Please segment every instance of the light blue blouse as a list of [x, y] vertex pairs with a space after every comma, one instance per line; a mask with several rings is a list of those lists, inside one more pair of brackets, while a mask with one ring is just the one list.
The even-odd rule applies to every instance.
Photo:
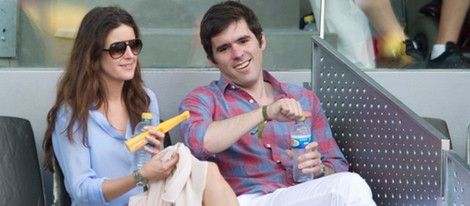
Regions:
[[[131, 167], [133, 159], [132, 153], [128, 151], [124, 142], [131, 138], [133, 129], [128, 120], [125, 137], [115, 130], [103, 115], [95, 108], [89, 109], [88, 128], [86, 135], [87, 137], [86, 147], [82, 142], [81, 130], [73, 133], [73, 142], [69, 141], [67, 137], [66, 128], [69, 123], [71, 114], [68, 107], [62, 106], [58, 113], [52, 137], [53, 146], [55, 154], [64, 175], [65, 185], [72, 200], [72, 205], [127, 205], [130, 196], [135, 195], [142, 192], [142, 188], [137, 187], [129, 191], [123, 195], [109, 202], [105, 201], [102, 189], [102, 185], [105, 179], [114, 179], [132, 174]], [[151, 100], [149, 110], [153, 114], [152, 125], [158, 125], [160, 119], [156, 95], [150, 89], [144, 88]]]

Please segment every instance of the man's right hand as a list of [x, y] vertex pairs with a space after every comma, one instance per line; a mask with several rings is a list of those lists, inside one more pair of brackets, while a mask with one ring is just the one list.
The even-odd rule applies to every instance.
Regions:
[[309, 112], [304, 112], [301, 107], [300, 103], [297, 100], [289, 98], [284, 98], [272, 103], [268, 105], [267, 110], [267, 114], [269, 118], [269, 119], [283, 122], [290, 121], [294, 121], [298, 119], [303, 116], [308, 117], [312, 114]]

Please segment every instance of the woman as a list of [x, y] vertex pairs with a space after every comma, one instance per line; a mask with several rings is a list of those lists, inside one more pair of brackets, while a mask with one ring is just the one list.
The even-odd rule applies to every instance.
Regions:
[[[144, 148], [154, 156], [138, 171], [131, 171], [132, 155], [126, 148], [124, 142], [132, 137], [132, 129], [140, 120], [141, 112], [152, 112], [154, 121], [159, 120], [157, 97], [150, 89], [144, 87], [138, 57], [143, 44], [139, 37], [139, 29], [129, 13], [118, 7], [97, 7], [87, 13], [81, 23], [71, 54], [69, 62], [59, 82], [56, 101], [48, 114], [48, 124], [43, 145], [45, 152], [45, 166], [52, 171], [52, 160], [56, 158], [64, 174], [65, 185], [74, 205], [128, 205], [129, 197], [142, 192], [142, 187], [135, 187], [143, 181], [158, 181], [166, 178], [172, 173], [179, 158], [176, 154], [168, 161], [161, 161], [163, 154], [158, 152], [162, 149], [163, 133], [151, 130], [147, 140], [155, 146]], [[237, 204], [235, 195], [213, 164], [209, 164], [207, 174], [216, 177], [216, 181], [207, 182], [203, 195], [204, 205], [220, 205]], [[216, 193], [210, 191], [225, 191], [226, 194], [215, 197]]]

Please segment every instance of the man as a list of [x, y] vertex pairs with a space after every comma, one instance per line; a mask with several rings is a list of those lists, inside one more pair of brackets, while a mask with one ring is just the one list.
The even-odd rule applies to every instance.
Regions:
[[[210, 63], [221, 71], [221, 76], [218, 81], [214, 81], [207, 86], [197, 88], [188, 94], [183, 101], [180, 109], [190, 111], [191, 117], [180, 125], [180, 133], [185, 144], [189, 146], [196, 157], [213, 161], [218, 164], [221, 172], [237, 194], [240, 205], [297, 205], [374, 205], [370, 189], [363, 179], [357, 174], [347, 172], [348, 164], [333, 138], [327, 121], [320, 106], [320, 102], [313, 92], [296, 85], [279, 82], [267, 72], [262, 70], [263, 51], [266, 46], [266, 39], [258, 20], [252, 10], [242, 4], [232, 1], [227, 1], [212, 6], [206, 13], [201, 23], [200, 35], [202, 43]], [[313, 142], [306, 147], [309, 152], [299, 157], [300, 165], [293, 165], [290, 136], [289, 132], [295, 121], [304, 115], [308, 116], [306, 122], [311, 125]], [[311, 173], [315, 176], [314, 180], [298, 184], [292, 180], [292, 166], [299, 167], [305, 173]]]

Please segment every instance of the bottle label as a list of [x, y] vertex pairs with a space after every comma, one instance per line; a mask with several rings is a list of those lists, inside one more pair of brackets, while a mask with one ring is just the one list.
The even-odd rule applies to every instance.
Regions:
[[302, 149], [310, 143], [312, 138], [311, 139], [311, 135], [306, 135], [302, 136], [292, 136], [291, 138], [292, 148], [295, 149]]

